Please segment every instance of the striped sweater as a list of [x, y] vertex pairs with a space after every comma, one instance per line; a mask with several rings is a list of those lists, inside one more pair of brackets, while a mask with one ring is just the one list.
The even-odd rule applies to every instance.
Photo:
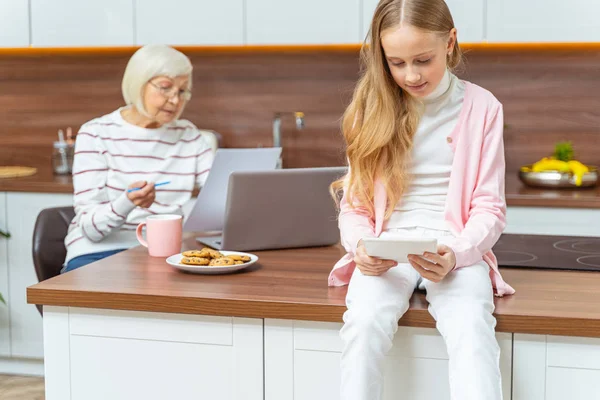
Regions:
[[[216, 139], [212, 133], [199, 130], [188, 120], [177, 120], [156, 129], [147, 129], [125, 122], [118, 110], [84, 124], [77, 135], [73, 168], [74, 201], [75, 215], [64, 242], [68, 252], [65, 263], [77, 256], [104, 251], [128, 248], [138, 245], [134, 230], [147, 216], [155, 214], [176, 214], [183, 215], [182, 206], [190, 199], [195, 185], [202, 186], [205, 182], [213, 161], [216, 148]], [[170, 183], [156, 188], [156, 201], [147, 209], [136, 207], [127, 197], [126, 188], [134, 182], [143, 180], [153, 182], [170, 181]]]

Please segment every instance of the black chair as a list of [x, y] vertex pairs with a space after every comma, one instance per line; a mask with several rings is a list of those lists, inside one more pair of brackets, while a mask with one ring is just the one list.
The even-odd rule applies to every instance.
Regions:
[[[59, 275], [66, 256], [66, 249], [64, 245], [64, 240], [67, 234], [69, 226], [75, 214], [73, 207], [59, 207], [45, 209], [40, 212], [37, 218], [33, 233], [32, 252], [35, 269], [38, 280], [40, 282], [53, 277]], [[42, 307], [37, 305], [38, 309], [42, 315]]]

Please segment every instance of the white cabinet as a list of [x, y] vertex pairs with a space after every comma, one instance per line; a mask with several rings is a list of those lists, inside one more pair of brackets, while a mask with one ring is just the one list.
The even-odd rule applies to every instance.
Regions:
[[[10, 324], [8, 303], [7, 305], [0, 303], [0, 357], [10, 357]], [[0, 236], [0, 292], [6, 301], [9, 297], [8, 272], [8, 239]], [[0, 192], [0, 230], [8, 233], [6, 214], [6, 192]]]
[[26, 288], [37, 282], [32, 256], [32, 234], [38, 213], [45, 208], [72, 205], [73, 196], [69, 194], [55, 194], [23, 193], [11, 192], [6, 195], [6, 208], [7, 220], [7, 228], [12, 236], [7, 242], [8, 246], [8, 255], [9, 295], [7, 301], [10, 313], [11, 356], [18, 358], [43, 358], [43, 342], [42, 319], [35, 305], [27, 304], [26, 293]]
[[[134, 34], [133, 23], [134, 19], [133, 0], [31, 0], [31, 45], [36, 46], [47, 46], [51, 47], [70, 46], [118, 46], [134, 44]], [[167, 21], [165, 25], [157, 28], [161, 30], [177, 29], [176, 20]], [[178, 15], [176, 11], [168, 7], [167, 10], [172, 11], [166, 13], [169, 18], [174, 18]]]
[[[154, 0], [0, 0], [0, 47], [53, 46], [125, 46], [164, 43], [174, 45], [313, 44], [338, 44], [363, 42], [378, 0], [307, 0], [300, 2], [293, 0], [235, 0], [225, 1], [171, 0], [165, 10], [166, 3]], [[568, 2], [561, 0], [446, 0], [459, 33], [459, 43], [500, 42], [600, 42], [600, 2], [588, 0], [575, 0]]]
[[453, 17], [458, 33], [458, 39], [459, 43], [478, 43], [484, 40], [485, 9], [484, 4], [487, 0], [446, 0]]
[[514, 367], [513, 400], [587, 400], [596, 397], [600, 391], [600, 339], [594, 338], [568, 337], [521, 334], [514, 334]]
[[507, 225], [504, 233], [519, 234], [554, 235], [563, 236], [600, 236], [600, 228], [597, 223], [590, 223], [593, 221], [600, 221], [600, 209], [587, 209], [540, 207], [521, 207], [509, 206], [507, 209]]
[[362, 38], [360, 34], [360, 0], [306, 0], [302, 1], [290, 0], [246, 0], [246, 26], [247, 44], [331, 44], [358, 43]]
[[379, 0], [362, 0], [361, 21], [361, 41], [365, 41], [368, 34], [374, 13]]
[[139, 399], [152, 400], [175, 399], [244, 400], [263, 400], [263, 321], [257, 319], [86, 309], [59, 307], [44, 307], [44, 328], [46, 344], [45, 363], [47, 388], [45, 400], [120, 400]]
[[0, 0], [0, 47], [27, 47], [29, 44], [29, 0]]
[[[459, 43], [475, 43], [484, 41], [484, 4], [486, 0], [446, 0], [454, 20], [455, 25], [458, 31], [458, 37]], [[365, 37], [370, 27], [371, 20], [379, 0], [363, 0], [361, 38]]]
[[573, 0], [569, 1], [559, 0], [487, 0], [487, 21], [488, 41], [493, 42], [589, 42], [600, 41], [600, 2], [592, 0]]
[[[265, 319], [265, 400], [288, 400], [339, 399], [340, 381], [340, 371], [339, 366], [342, 347], [339, 331], [342, 325], [337, 323], [277, 320]], [[436, 330], [416, 328], [400, 327], [395, 337], [393, 350], [386, 358], [384, 400], [397, 400], [400, 392], [405, 399], [438, 400], [450, 399], [448, 379], [448, 358], [444, 341]], [[500, 366], [503, 379], [504, 399], [510, 399], [512, 356], [512, 334], [498, 333], [497, 337], [501, 350]]]
[[244, 45], [244, 0], [213, 1], [183, 0], [172, 0], [168, 2], [169, 12], [165, 12], [165, 2], [160, 0], [135, 0], [135, 32], [136, 44], [141, 45], [156, 43], [174, 45]]

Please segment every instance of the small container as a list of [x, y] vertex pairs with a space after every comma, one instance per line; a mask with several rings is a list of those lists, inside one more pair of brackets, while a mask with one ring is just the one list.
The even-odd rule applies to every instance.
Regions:
[[58, 175], [67, 175], [72, 173], [73, 160], [74, 150], [73, 146], [64, 141], [56, 141], [53, 145], [52, 164], [54, 173]]

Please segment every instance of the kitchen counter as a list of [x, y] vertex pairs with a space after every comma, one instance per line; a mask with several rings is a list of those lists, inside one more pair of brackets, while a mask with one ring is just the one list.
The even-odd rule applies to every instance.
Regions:
[[600, 208], [600, 185], [592, 188], [576, 189], [566, 189], [556, 190], [534, 188], [523, 185], [516, 174], [507, 174], [506, 179], [506, 201], [508, 206], [547, 207], [572, 208]]
[[[536, 189], [524, 186], [516, 176], [509, 174], [506, 179], [506, 199], [508, 206], [545, 207], [574, 208], [600, 208], [600, 186], [591, 189], [569, 190], [552, 190]], [[72, 177], [68, 176], [56, 176], [48, 169], [38, 169], [38, 174], [29, 177], [9, 179], [0, 179], [0, 191], [58, 193], [73, 193]]]
[[50, 193], [73, 193], [73, 188], [72, 177], [69, 175], [53, 175], [51, 168], [38, 168], [37, 173], [31, 176], [26, 177], [14, 178], [0, 179], [0, 191], [15, 192]]
[[[333, 264], [344, 251], [338, 246], [255, 252], [261, 259], [246, 270], [227, 275], [197, 275], [179, 272], [165, 263], [164, 259], [149, 257], [145, 248], [138, 247], [28, 288], [27, 302], [44, 305], [44, 358], [47, 399], [125, 399], [142, 397], [149, 400], [189, 397], [192, 392], [195, 398], [260, 400], [301, 399], [338, 398], [340, 369], [339, 360], [343, 344], [339, 336], [347, 287], [327, 287], [327, 276]], [[568, 397], [576, 383], [580, 400], [592, 398], [598, 391], [600, 336], [600, 274], [596, 272], [576, 272], [502, 268], [503, 277], [518, 291], [515, 295], [495, 299], [496, 337], [501, 350], [499, 363], [504, 398], [518, 400], [547, 400]], [[406, 393], [407, 398], [450, 398], [447, 376], [448, 357], [443, 339], [436, 329], [423, 292], [416, 292], [411, 298], [409, 310], [400, 320], [392, 352], [386, 357], [385, 376], [395, 378], [386, 380], [386, 391]], [[411, 384], [432, 374], [441, 378], [437, 385]], [[187, 249], [200, 247], [191, 237], [182, 246]], [[544, 396], [547, 390], [561, 395], [553, 397]], [[302, 394], [296, 395], [295, 388], [302, 388]]]
[[[164, 259], [149, 257], [145, 248], [137, 247], [73, 272], [51, 279], [27, 288], [28, 303], [56, 306], [166, 313], [316, 321], [341, 322], [345, 307], [346, 287], [327, 287], [327, 276], [332, 266], [344, 251], [338, 246], [329, 247], [256, 252], [260, 260], [245, 272], [221, 276], [195, 275], [178, 272], [165, 263]], [[517, 290], [515, 295], [496, 299], [497, 332], [505, 332], [600, 337], [600, 274], [593, 272], [579, 272], [502, 268], [503, 277]], [[400, 325], [415, 327], [436, 327], [427, 309], [424, 293], [416, 292], [411, 299], [410, 309], [400, 321]], [[201, 247], [191, 238], [183, 244], [186, 249]]]

